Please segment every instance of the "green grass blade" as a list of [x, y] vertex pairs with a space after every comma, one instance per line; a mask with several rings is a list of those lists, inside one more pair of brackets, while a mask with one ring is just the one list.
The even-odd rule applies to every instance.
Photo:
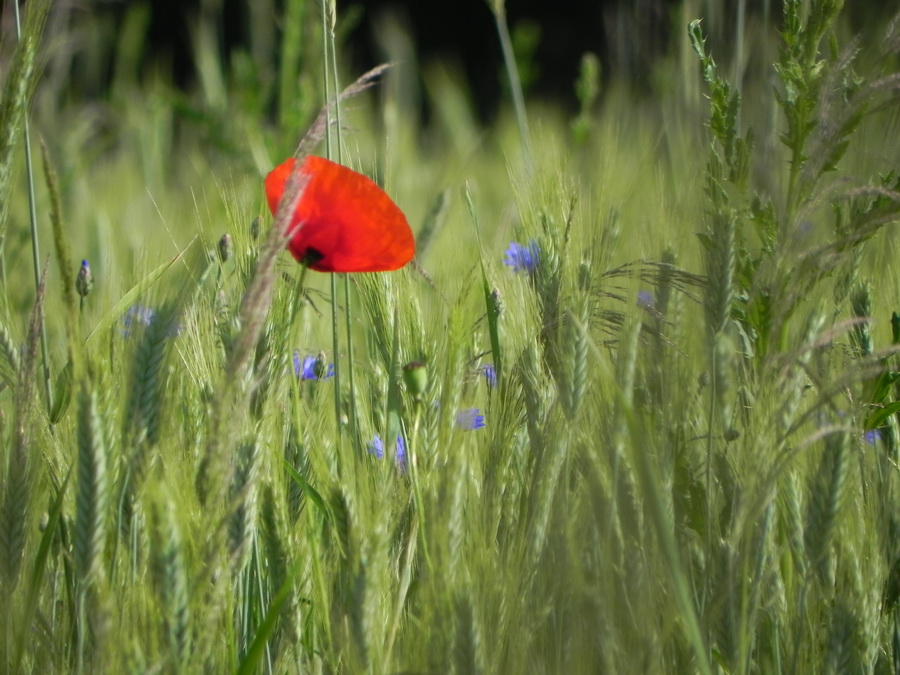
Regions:
[[269, 605], [265, 617], [258, 627], [245, 656], [238, 668], [238, 675], [248, 675], [259, 672], [260, 663], [266, 651], [267, 643], [274, 631], [285, 604], [292, 594], [294, 581], [301, 567], [301, 561], [297, 561], [288, 574], [284, 582]]
[[53, 541], [57, 534], [67, 487], [74, 465], [73, 465], [60, 485], [52, 503], [38, 549], [35, 555], [24, 604], [24, 613], [19, 616], [19, 625], [20, 631], [17, 638], [16, 649], [12, 662], [14, 666], [11, 672], [18, 672], [25, 649], [26, 641], [32, 630], [32, 622], [38, 608], [38, 601], [42, 588], [43, 580], [48, 570], [48, 561]]
[[164, 273], [183, 257], [191, 245], [189, 244], [183, 251], [167, 262], [161, 264], [123, 295], [121, 299], [115, 304], [97, 324], [86, 338], [88, 342], [98, 335], [102, 335], [117, 323], [129, 308], [135, 304], [139, 298], [161, 278]]

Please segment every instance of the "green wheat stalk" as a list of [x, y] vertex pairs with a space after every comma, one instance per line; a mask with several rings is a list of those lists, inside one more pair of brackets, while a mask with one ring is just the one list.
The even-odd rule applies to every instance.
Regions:
[[[14, 425], [9, 454], [5, 458], [5, 466], [0, 467], [4, 479], [3, 500], [0, 506], [0, 563], [5, 590], [10, 594], [15, 587], [20, 574], [27, 542], [27, 524], [29, 520], [29, 504], [32, 494], [36, 406], [34, 387], [38, 345], [43, 314], [46, 269], [38, 287], [36, 301], [30, 317], [28, 336], [23, 357], [15, 375], [14, 390]], [[15, 351], [10, 344], [9, 349], [11, 363], [16, 361]]]
[[[52, 164], [48, 148], [42, 139], [40, 144], [45, 180], [50, 198], [50, 218], [52, 227], [54, 248], [60, 273], [60, 279], [63, 301], [68, 312], [67, 318], [70, 322], [74, 321], [76, 302], [75, 298], [74, 269], [68, 244], [63, 233], [63, 222], [61, 201], [57, 175]], [[71, 322], [68, 327], [70, 331], [74, 326]]]
[[247, 440], [238, 449], [236, 455], [236, 466], [232, 477], [231, 498], [234, 505], [229, 524], [229, 543], [234, 569], [242, 570], [248, 562], [257, 526], [259, 465], [260, 446], [257, 440]]
[[649, 514], [648, 520], [654, 528], [665, 563], [664, 568], [671, 580], [674, 606], [678, 609], [680, 617], [679, 623], [696, 661], [693, 666], [699, 672], [709, 674], [713, 672], [710, 661], [710, 645], [704, 639], [693, 595], [689, 586], [689, 579], [684, 569], [670, 513], [663, 501], [661, 484], [652, 464], [650, 454], [645, 452], [647, 435], [646, 430], [633, 413], [630, 403], [620, 394], [620, 400], [632, 439], [636, 441], [633, 445], [632, 459], [635, 465], [635, 471], [642, 494], [646, 500]]
[[176, 516], [176, 507], [170, 496], [163, 491], [163, 496], [154, 502], [151, 511], [151, 524], [150, 568], [156, 582], [162, 605], [162, 617], [172, 657], [172, 664], [176, 669], [186, 664], [190, 651], [192, 631], [189, 586], [186, 570], [185, 549], [179, 520]]
[[824, 448], [817, 472], [809, 485], [809, 498], [804, 535], [805, 552], [811, 568], [819, 575], [823, 583], [827, 583], [828, 568], [826, 564], [831, 545], [837, 533], [839, 517], [846, 504], [849, 494], [847, 477], [849, 460], [848, 435], [846, 431], [840, 430], [824, 436]]
[[[20, 112], [24, 138], [29, 210], [33, 260], [33, 268], [35, 289], [37, 290], [42, 286], [36, 206], [29, 125], [26, 111]], [[25, 44], [28, 74], [24, 76], [22, 81], [25, 86], [29, 86], [36, 56], [37, 44], [46, 16], [46, 11], [40, 18], [40, 27], [36, 29], [26, 25], [26, 33], [22, 33], [18, 2], [14, 4], [17, 38]], [[50, 379], [50, 367], [46, 334], [42, 316], [39, 323], [41, 351], [43, 368], [43, 379], [47, 408], [49, 411], [53, 404], [52, 387]], [[32, 8], [29, 4], [29, 18], [33, 12], [41, 14], [43, 5]], [[0, 228], [5, 220], [5, 213], [0, 212]], [[0, 190], [3, 182], [9, 180], [0, 175]], [[29, 35], [29, 29], [36, 32]], [[22, 98], [31, 99], [30, 95]], [[18, 95], [24, 93], [19, 90]], [[26, 105], [23, 99], [22, 106]]]
[[613, 541], [613, 533], [620, 529], [627, 530], [628, 518], [634, 518], [636, 527], [643, 529], [643, 511], [637, 503], [638, 481], [632, 464], [626, 455], [626, 444], [628, 428], [627, 410], [633, 405], [635, 378], [640, 330], [640, 323], [633, 319], [623, 329], [615, 364], [615, 381], [617, 389], [620, 394], [615, 402], [611, 424], [613, 443], [609, 451], [611, 455], [610, 486], [611, 502], [610, 506], [611, 510], [606, 536], [606, 541]]
[[822, 309], [816, 308], [809, 313], [803, 329], [800, 348], [794, 353], [789, 355], [793, 362], [783, 371], [778, 383], [781, 404], [776, 418], [783, 432], [791, 428], [795, 421], [796, 415], [804, 393], [804, 385], [808, 377], [806, 371], [807, 366], [818, 344], [820, 333], [825, 321], [826, 315]]
[[168, 383], [163, 373], [170, 342], [177, 328], [177, 313], [175, 302], [167, 304], [154, 314], [149, 326], [142, 330], [137, 327], [138, 322], [133, 320], [131, 330], [134, 338], [142, 340], [134, 356], [131, 374], [124, 440], [125, 446], [134, 448], [127, 467], [122, 496], [124, 507], [133, 498], [135, 490], [144, 477], [152, 458], [147, 454], [159, 444], [161, 423], [164, 416], [163, 402]]
[[18, 379], [18, 373], [20, 369], [20, 364], [19, 351], [4, 323], [0, 323], [0, 393], [5, 388], [9, 388], [15, 390]]
[[26, 525], [28, 521], [28, 502], [31, 491], [30, 464], [27, 443], [22, 434], [17, 433], [15, 442], [8, 456], [0, 487], [3, 493], [3, 499], [0, 505], [0, 567], [2, 567], [3, 595], [8, 605], [12, 592], [17, 585], [23, 561], [26, 544]]
[[853, 672], [863, 672], [865, 668], [864, 663], [859, 658], [858, 646], [860, 641], [859, 632], [861, 628], [861, 623], [856, 613], [845, 600], [841, 599], [836, 604], [832, 612], [830, 627], [826, 648], [824, 673], [836, 675]]
[[524, 402], [526, 414], [526, 426], [532, 450], [538, 453], [547, 440], [544, 434], [544, 421], [546, 410], [544, 395], [540, 388], [544, 377], [541, 371], [538, 347], [535, 343], [529, 343], [525, 348], [520, 358], [518, 372], [524, 395]]
[[445, 469], [449, 476], [447, 489], [450, 494], [446, 504], [447, 518], [447, 539], [448, 561], [450, 569], [458, 569], [462, 563], [468, 531], [467, 524], [467, 511], [469, 500], [469, 486], [471, 469], [466, 450], [461, 448]]
[[452, 661], [455, 673], [478, 673], [485, 672], [485, 666], [486, 662], [484, 653], [485, 647], [481, 629], [468, 593], [459, 593], [453, 603], [454, 616], [452, 624], [454, 628]]
[[558, 416], [551, 413], [545, 427], [548, 439], [552, 439], [543, 449], [532, 465], [532, 469], [528, 525], [529, 557], [530, 563], [536, 566], [540, 564], [551, 530], [550, 524], [556, 502], [564, 483], [563, 469], [572, 451], [570, 435], [563, 432]]
[[[269, 592], [269, 597], [274, 597], [288, 580], [288, 569], [285, 563], [289, 559], [283, 532], [282, 522], [278, 503], [271, 485], [265, 482], [262, 487], [262, 494], [260, 514], [260, 529], [263, 557], [267, 566], [265, 579]], [[280, 615], [279, 628], [289, 633], [293, 637], [299, 633], [288, 617], [294, 603], [294, 589], [289, 586], [288, 595]], [[278, 631], [273, 651], [277, 652], [277, 640], [282, 636]]]
[[96, 391], [89, 381], [85, 380], [82, 384], [79, 400], [77, 439], [77, 478], [76, 511], [73, 536], [75, 563], [78, 577], [84, 585], [90, 585], [101, 569], [102, 556], [107, 534], [109, 495], [108, 454], [104, 431], [104, 425], [99, 408]]
[[874, 350], [874, 344], [871, 325], [872, 307], [872, 288], [870, 283], [863, 283], [857, 285], [850, 295], [850, 303], [853, 316], [860, 320], [854, 325], [850, 334], [851, 342], [854, 347], [859, 358], [864, 358], [873, 354]]
[[561, 366], [561, 377], [558, 383], [562, 408], [569, 421], [574, 421], [584, 397], [586, 388], [588, 368], [588, 339], [587, 328], [590, 323], [590, 299], [588, 294], [590, 287], [590, 268], [587, 262], [583, 262], [580, 269], [579, 292], [574, 301], [575, 307], [564, 312], [563, 335], [562, 341], [565, 354]]
[[[196, 489], [202, 503], [217, 501], [225, 495], [229, 484], [227, 450], [237, 422], [240, 418], [233, 411], [242, 407], [250, 377], [251, 355], [255, 355], [272, 302], [277, 274], [276, 263], [288, 240], [288, 223], [305, 189], [308, 179], [303, 178], [299, 171], [295, 171], [289, 178], [272, 227], [261, 249], [254, 272], [242, 298], [238, 316], [239, 331], [232, 341], [221, 382], [220, 390], [211, 415], [211, 431], [196, 476]], [[304, 140], [325, 132], [322, 111]]]
[[15, 11], [19, 39], [6, 78], [0, 110], [0, 258], [3, 251], [9, 214], [9, 193], [11, 186], [12, 168], [16, 144], [15, 140], [22, 131], [26, 118], [26, 113], [36, 85], [38, 72], [36, 65], [38, 49], [49, 10], [52, 4], [51, 0], [36, 0], [29, 3], [24, 30], [19, 29], [19, 10], [16, 4]]

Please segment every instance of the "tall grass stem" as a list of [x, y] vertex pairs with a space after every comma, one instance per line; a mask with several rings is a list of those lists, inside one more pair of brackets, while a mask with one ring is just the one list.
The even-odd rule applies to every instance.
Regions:
[[522, 146], [525, 167], [530, 173], [533, 167], [529, 133], [523, 91], [507, 22], [504, 0], [494, 0], [491, 5], [495, 20], [504, 61], [504, 65], [508, 75], [511, 93]]
[[[360, 445], [360, 441], [356, 403], [354, 368], [354, 355], [352, 333], [352, 301], [350, 279], [348, 274], [342, 274], [345, 306], [344, 313], [346, 329], [346, 341], [348, 386], [349, 390], [348, 411], [351, 438], [355, 448]], [[342, 124], [340, 98], [339, 93], [341, 89], [335, 41], [333, 29], [327, 42], [330, 46], [331, 60], [331, 67], [333, 74], [334, 92], [336, 159], [337, 163], [343, 163]], [[332, 26], [337, 18], [333, 17]]]
[[[28, 112], [26, 107], [23, 120], [26, 170], [28, 192], [29, 214], [31, 233], [34, 280], [36, 290], [41, 286], [41, 271], [37, 222], [36, 205]], [[43, 315], [38, 318], [39, 324], [42, 362], [43, 367], [42, 371], [48, 413], [53, 405], [53, 400], [47, 340]], [[13, 3], [15, 15], [17, 39], [22, 40], [19, 3]]]
[[[744, 52], [744, 40], [746, 9], [746, 0], [738, 0], [738, 6], [736, 12], [733, 73], [732, 78], [733, 85], [739, 96], [742, 92], [742, 88]], [[739, 105], [736, 112], [735, 125], [736, 129], [740, 130], [741, 124], [741, 108]]]
[[[334, 34], [333, 28], [336, 8], [332, 2], [325, 0], [322, 3], [322, 23], [323, 41], [322, 48], [324, 95], [327, 114], [326, 127], [326, 151], [328, 159], [335, 160], [335, 146], [340, 147], [339, 138], [335, 140], [335, 134], [339, 132], [339, 96], [336, 87], [332, 98], [332, 83], [337, 84], [336, 64], [332, 61], [336, 53], [333, 48]], [[340, 361], [339, 292], [337, 277], [333, 272], [330, 277], [332, 345], [334, 368], [334, 400], [336, 439], [339, 446], [342, 434], [341, 417], [341, 375], [342, 369]], [[337, 130], [333, 130], [332, 117], [332, 106], [333, 104]], [[333, 80], [330, 68], [334, 68]]]

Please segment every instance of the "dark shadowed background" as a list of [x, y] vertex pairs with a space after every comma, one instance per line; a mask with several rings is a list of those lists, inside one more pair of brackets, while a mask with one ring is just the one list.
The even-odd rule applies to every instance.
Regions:
[[[524, 90], [531, 100], [548, 97], [570, 108], [575, 108], [574, 85], [584, 53], [596, 54], [602, 66], [602, 81], [624, 83], [637, 94], [652, 94], [662, 81], [654, 78], [654, 67], [685, 44], [680, 38], [689, 21], [700, 17], [717, 62], [728, 67], [740, 16], [749, 47], [742, 57], [772, 62], [774, 55], [754, 48], [753, 34], [774, 37], [782, 9], [781, 3], [771, 0], [508, 0], [506, 13]], [[55, 21], [66, 24], [71, 43], [58, 46], [57, 77], [67, 82], [68, 91], [90, 98], [105, 95], [118, 69], [131, 67], [138, 79], [160, 71], [187, 92], [198, 80], [197, 38], [203, 32], [232, 74], [237, 71], [245, 83], [257, 83], [264, 105], [274, 105], [274, 73], [284, 71], [280, 64], [282, 40], [286, 26], [286, 0], [63, 0], [56, 5]], [[473, 105], [482, 121], [490, 120], [506, 84], [496, 25], [488, 0], [338, 0], [338, 32], [340, 54], [356, 75], [396, 55], [391, 46], [402, 41], [405, 54], [417, 62], [419, 74], [438, 61], [462, 76], [471, 93]], [[855, 0], [843, 10], [848, 34], [883, 25], [894, 5], [873, 0]], [[312, 43], [320, 34], [320, 4], [315, 0], [298, 0], [289, 4], [301, 8], [300, 48], [315, 52]], [[118, 35], [118, 44], [96, 44], [110, 35]], [[132, 54], [132, 63], [121, 54]]]

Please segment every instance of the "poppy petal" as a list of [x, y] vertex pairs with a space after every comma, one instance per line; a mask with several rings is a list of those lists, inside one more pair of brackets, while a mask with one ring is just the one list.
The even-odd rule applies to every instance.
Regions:
[[[367, 272], [396, 270], [407, 264], [415, 254], [415, 244], [412, 232], [403, 213], [385, 192], [366, 176], [341, 165], [317, 156], [307, 156], [301, 170], [309, 179], [288, 227], [294, 233], [287, 245], [294, 257], [316, 271], [341, 272]], [[272, 213], [276, 212], [295, 161], [292, 157], [271, 171], [265, 181], [267, 199]]]

